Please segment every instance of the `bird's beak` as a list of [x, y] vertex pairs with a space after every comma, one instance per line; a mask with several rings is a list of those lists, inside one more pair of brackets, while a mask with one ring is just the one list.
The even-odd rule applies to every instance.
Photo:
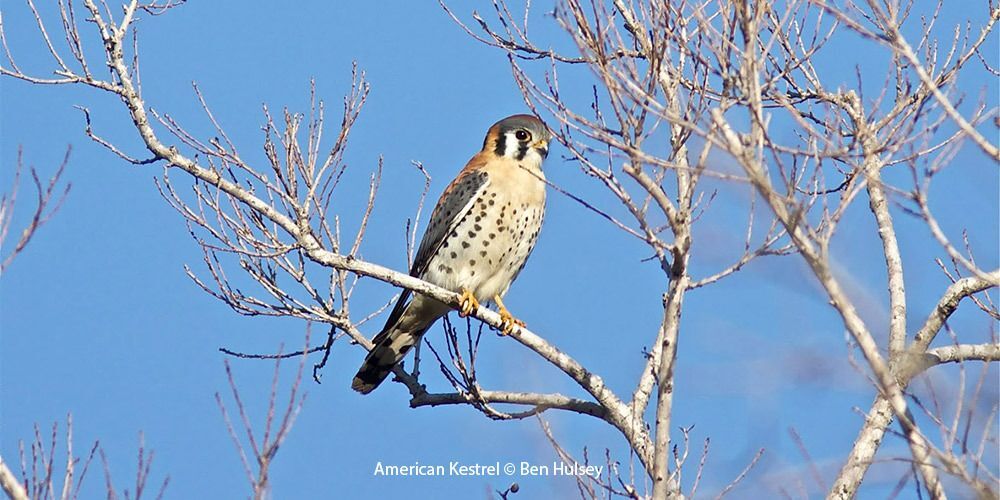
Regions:
[[545, 139], [546, 140], [539, 140], [533, 143], [532, 143], [531, 147], [538, 151], [543, 158], [543, 159], [547, 157], [549, 140]]

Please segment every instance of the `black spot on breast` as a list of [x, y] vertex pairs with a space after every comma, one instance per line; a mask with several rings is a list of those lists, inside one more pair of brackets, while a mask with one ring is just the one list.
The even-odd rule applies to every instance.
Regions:
[[452, 259], [456, 259], [457, 257], [457, 253], [453, 251], [451, 253], [450, 251], [450, 256]]
[[468, 230], [468, 234], [470, 238], [475, 238], [476, 234], [475, 232], [470, 230], [469, 232]]
[[466, 241], [463, 241], [462, 243], [462, 247], [465, 248], [469, 248], [470, 244]]
[[489, 207], [490, 206], [493, 206], [495, 203], [496, 202], [492, 199], [491, 198], [488, 202]]
[[475, 266], [476, 264], [476, 260], [472, 259], [469, 261], [469, 265], [471, 266]]
[[474, 227], [475, 231], [480, 231], [482, 230], [482, 226], [478, 224], [475, 224]]

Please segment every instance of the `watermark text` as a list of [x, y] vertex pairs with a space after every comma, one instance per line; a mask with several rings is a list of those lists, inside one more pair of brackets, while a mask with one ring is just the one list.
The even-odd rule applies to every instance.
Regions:
[[605, 466], [587, 465], [557, 461], [543, 464], [536, 464], [525, 461], [512, 462], [473, 463], [456, 461], [434, 464], [424, 464], [417, 462], [410, 464], [389, 464], [379, 461], [374, 466], [372, 475], [389, 477], [400, 476], [451, 476], [455, 477], [466, 476], [493, 477], [505, 476], [509, 477], [554, 476], [585, 476], [598, 477], [604, 472]]

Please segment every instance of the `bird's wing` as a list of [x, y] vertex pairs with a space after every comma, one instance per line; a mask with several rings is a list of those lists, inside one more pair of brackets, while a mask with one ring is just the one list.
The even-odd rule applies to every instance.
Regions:
[[[418, 278], [422, 277], [432, 259], [455, 228], [470, 211], [475, 202], [482, 194], [490, 183], [488, 174], [482, 169], [474, 168], [475, 158], [445, 190], [432, 213], [411, 267], [410, 275]], [[404, 289], [389, 316], [383, 332], [396, 323], [402, 314], [411, 292], [409, 289]]]

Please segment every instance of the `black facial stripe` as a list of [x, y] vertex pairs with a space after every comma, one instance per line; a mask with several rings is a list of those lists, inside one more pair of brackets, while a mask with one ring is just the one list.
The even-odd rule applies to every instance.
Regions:
[[504, 156], [506, 147], [506, 133], [501, 133], [498, 138], [496, 146], [494, 151], [497, 156], [500, 157]]
[[524, 142], [520, 143], [517, 151], [515, 155], [515, 159], [519, 161], [523, 159], [527, 152], [528, 148], [528, 144]]

